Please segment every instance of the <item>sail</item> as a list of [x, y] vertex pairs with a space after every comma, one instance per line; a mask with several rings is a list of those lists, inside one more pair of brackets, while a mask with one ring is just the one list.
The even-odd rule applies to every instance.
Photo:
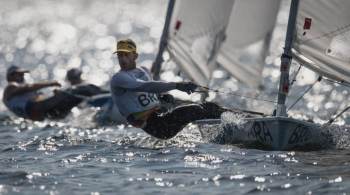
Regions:
[[203, 85], [207, 85], [216, 63], [216, 57], [221, 44], [225, 37], [225, 32], [233, 5], [234, 0], [176, 0], [175, 5], [174, 12], [171, 19], [168, 37], [167, 48], [172, 58], [189, 77], [199, 84]]
[[232, 11], [226, 33], [226, 39], [221, 48], [217, 58], [218, 63], [236, 78], [252, 87], [257, 87], [260, 83], [262, 79], [262, 72], [268, 47], [260, 49], [261, 55], [253, 56], [256, 60], [251, 63], [242, 63], [239, 59], [242, 49], [254, 43], [265, 40], [268, 35], [272, 32], [276, 21], [276, 17], [279, 10], [280, 4], [280, 0], [236, 0]]
[[299, 6], [296, 28], [295, 40], [293, 44], [293, 53], [298, 61], [320, 74], [339, 81], [350, 82], [350, 11], [350, 0], [319, 0], [315, 1], [305, 0], [301, 0]]

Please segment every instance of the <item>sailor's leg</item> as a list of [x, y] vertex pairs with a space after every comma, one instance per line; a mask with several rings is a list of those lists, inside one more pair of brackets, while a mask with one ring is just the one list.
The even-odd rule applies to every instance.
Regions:
[[206, 103], [202, 104], [195, 104], [180, 106], [169, 112], [165, 113], [153, 113], [147, 121], [147, 125], [143, 129], [148, 133], [155, 137], [162, 139], [168, 139], [173, 137], [187, 125], [187, 124], [196, 120], [205, 119], [215, 118], [219, 118], [222, 112], [227, 111], [219, 106], [213, 103]]
[[46, 110], [46, 113], [49, 118], [56, 119], [64, 118], [65, 117], [70, 113], [71, 109], [79, 104], [83, 101], [83, 99], [70, 94], [69, 94], [62, 92], [58, 92], [52, 98], [50, 103], [49, 103], [51, 108]]
[[53, 96], [49, 98], [40, 101], [34, 102], [32, 103], [31, 107], [31, 111], [33, 115], [40, 116], [41, 119], [44, 115], [44, 117], [59, 118], [63, 118], [68, 114], [69, 114], [70, 110], [77, 105], [82, 102], [82, 99], [66, 93], [60, 92], [58, 92]]

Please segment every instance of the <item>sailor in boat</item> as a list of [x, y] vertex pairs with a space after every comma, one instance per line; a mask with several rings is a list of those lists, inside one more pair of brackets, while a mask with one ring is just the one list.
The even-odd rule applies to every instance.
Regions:
[[81, 69], [76, 68], [72, 68], [67, 71], [66, 75], [66, 79], [69, 83], [70, 84], [70, 88], [66, 89], [65, 91], [77, 96], [90, 97], [87, 102], [90, 106], [96, 107], [100, 107], [107, 103], [112, 101], [111, 96], [109, 91], [90, 83], [85, 82], [81, 77], [82, 73]]
[[4, 91], [3, 96], [3, 101], [7, 108], [11, 111], [16, 115], [23, 118], [30, 119], [35, 121], [39, 121], [43, 120], [47, 118], [54, 119], [61, 119], [68, 115], [73, 107], [79, 104], [82, 100], [82, 98], [76, 97], [68, 93], [57, 90], [54, 91], [54, 95], [50, 97], [45, 97], [39, 90], [50, 87], [61, 87], [61, 84], [56, 81], [39, 82], [31, 84], [26, 83], [24, 78], [24, 74], [30, 71], [22, 69], [17, 66], [12, 66], [7, 69], [7, 73], [6, 75], [8, 83]]
[[119, 64], [121, 69], [112, 78], [110, 83], [113, 100], [118, 107], [122, 115], [126, 118], [129, 123], [135, 127], [139, 127], [149, 134], [160, 139], [168, 139], [173, 137], [184, 128], [187, 124], [196, 120], [205, 119], [219, 118], [221, 114], [226, 110], [215, 104], [209, 102], [201, 104], [191, 104], [179, 106], [168, 112], [161, 111], [159, 99], [157, 95], [172, 90], [179, 90], [191, 94], [198, 86], [191, 82], [173, 82], [153, 81], [149, 71], [144, 67], [136, 67], [136, 60], [138, 56], [137, 49], [135, 42], [130, 39], [126, 39], [118, 41], [115, 53], [118, 57]]
[[70, 83], [71, 87], [71, 92], [74, 94], [85, 96], [89, 97], [101, 94], [107, 94], [110, 92], [107, 90], [105, 90], [93, 84], [89, 83], [87, 83], [81, 78], [82, 72], [80, 69], [76, 68], [72, 68], [68, 70], [66, 74], [66, 80]]

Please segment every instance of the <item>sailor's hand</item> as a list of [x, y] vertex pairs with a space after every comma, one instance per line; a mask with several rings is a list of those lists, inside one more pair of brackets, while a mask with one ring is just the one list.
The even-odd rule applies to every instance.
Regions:
[[181, 83], [176, 83], [176, 89], [180, 90], [181, 91], [185, 92], [189, 94], [193, 93], [194, 91], [198, 86], [195, 84], [191, 82], [179, 82]]
[[159, 97], [160, 100], [166, 102], [166, 103], [170, 103], [174, 104], [175, 103], [175, 99], [172, 95], [168, 94], [161, 94]]

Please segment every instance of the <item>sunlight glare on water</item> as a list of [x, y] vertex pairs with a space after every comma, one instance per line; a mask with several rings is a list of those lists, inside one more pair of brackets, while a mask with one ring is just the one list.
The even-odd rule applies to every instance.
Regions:
[[[349, 160], [350, 136], [348, 126], [338, 125], [348, 121], [348, 113], [338, 119], [335, 124], [323, 128], [329, 147], [323, 150], [306, 152], [300, 151], [267, 151], [235, 144], [220, 144], [208, 142], [202, 135], [206, 131], [214, 140], [224, 129], [223, 125], [233, 123], [239, 125], [244, 125], [244, 115], [227, 112], [222, 115], [221, 124], [213, 124], [205, 126], [190, 124], [177, 136], [169, 140], [161, 140], [151, 137], [141, 130], [127, 125], [97, 126], [92, 119], [97, 110], [74, 108], [71, 115], [63, 120], [55, 122], [51, 121], [33, 122], [12, 116], [0, 103], [0, 194], [199, 194], [346, 194], [350, 192], [350, 175]], [[13, 64], [32, 70], [25, 78], [30, 83], [41, 80], [54, 79], [64, 84], [67, 69], [77, 67], [83, 70], [83, 79], [108, 89], [110, 76], [118, 70], [117, 61], [112, 54], [117, 39], [129, 37], [137, 41], [139, 52], [138, 64], [150, 67], [156, 54], [160, 36], [162, 32], [167, 1], [127, 0], [103, 0], [99, 1], [87, 0], [61, 1], [31, 0], [0, 0], [3, 6], [0, 6], [0, 93], [6, 85], [5, 78], [6, 68]], [[226, 92], [222, 94], [211, 92], [209, 99], [231, 107], [243, 107], [267, 113], [272, 112], [274, 105], [230, 95], [227, 92], [243, 94], [264, 99], [275, 99], [279, 72], [280, 54], [283, 48], [288, 6], [284, 3], [279, 17], [266, 67], [264, 71], [264, 90], [248, 89], [222, 70], [215, 71], [212, 87]], [[317, 122], [326, 122], [333, 113], [346, 107], [349, 94], [345, 88], [334, 88], [334, 84], [322, 81], [322, 85], [315, 85], [309, 94], [297, 104], [290, 114], [303, 119], [312, 119]], [[316, 77], [303, 69], [291, 94], [291, 103]], [[161, 78], [168, 81], [183, 81], [183, 76], [179, 75], [177, 65], [168, 60]], [[188, 96], [186, 93], [172, 92], [177, 96], [190, 100], [200, 100], [199, 94]], [[239, 132], [230, 131], [232, 135], [240, 136]], [[196, 48], [205, 53], [205, 48]], [[166, 60], [171, 57], [166, 52]]]

